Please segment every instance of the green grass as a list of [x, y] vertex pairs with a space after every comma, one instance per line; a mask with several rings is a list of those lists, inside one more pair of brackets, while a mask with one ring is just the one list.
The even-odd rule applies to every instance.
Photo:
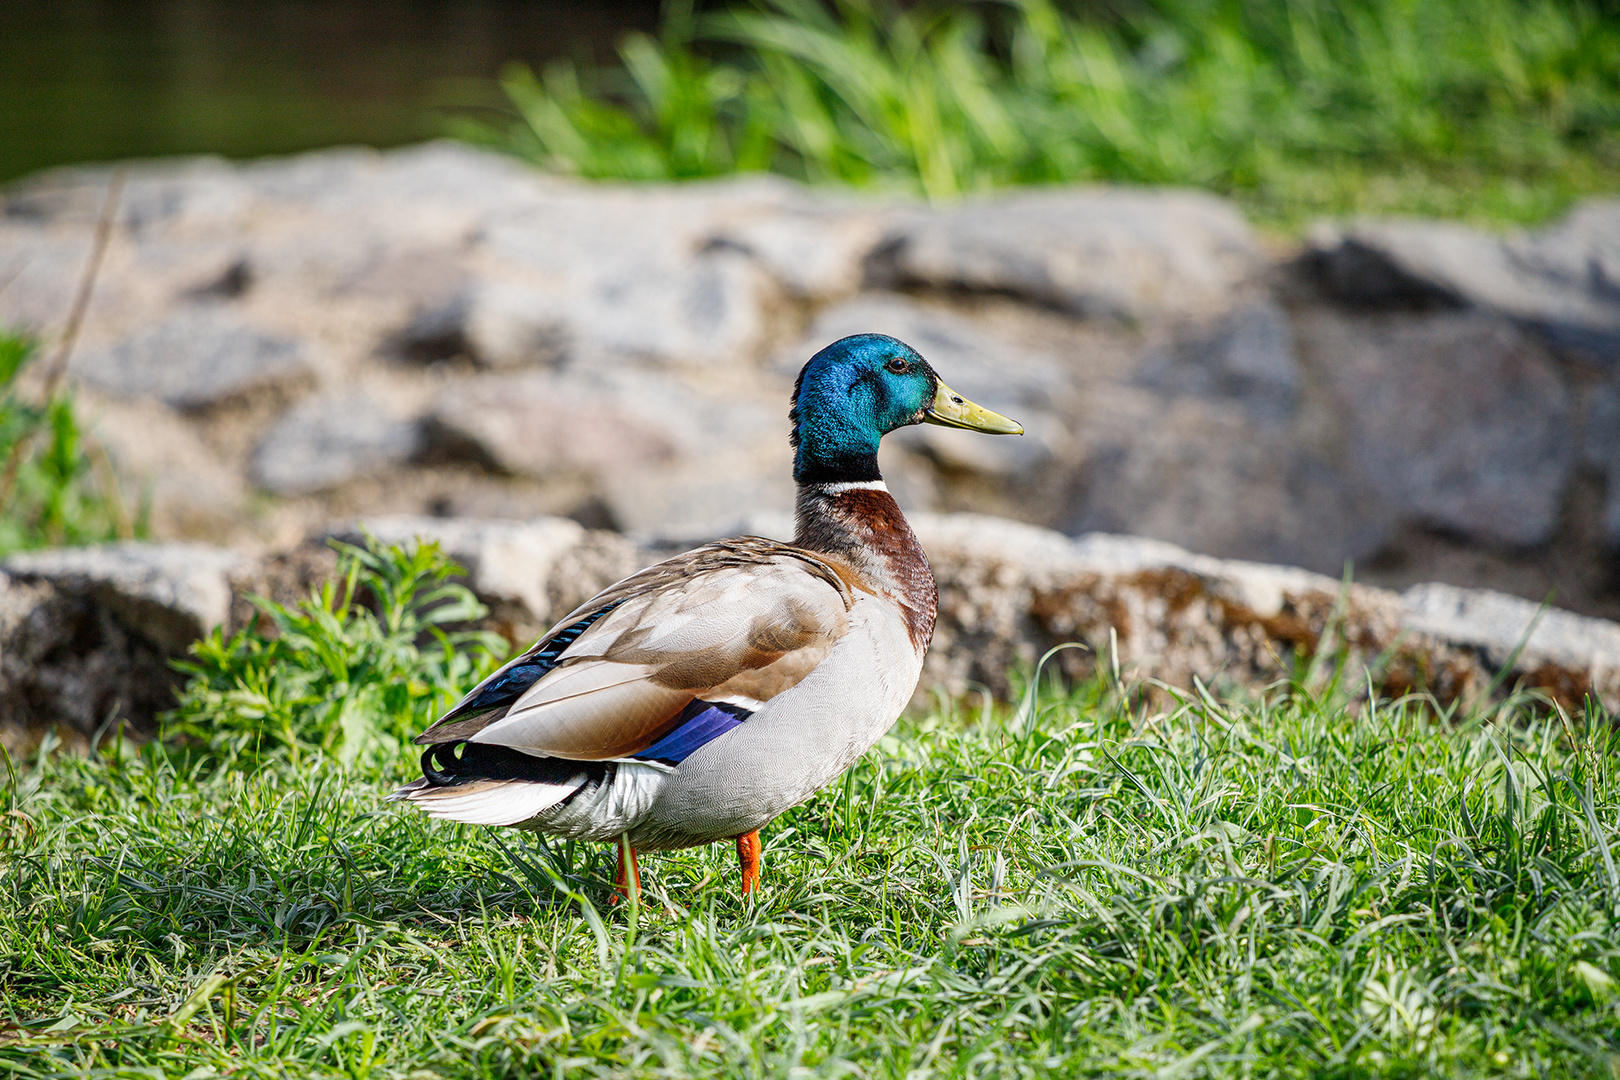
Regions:
[[[606, 845], [544, 845], [525, 834], [434, 823], [380, 800], [416, 770], [410, 752], [324, 752], [318, 728], [293, 725], [295, 743], [244, 749], [234, 729], [252, 702], [223, 702], [226, 733], [216, 745], [197, 733], [138, 748], [116, 740], [91, 758], [40, 752], [0, 793], [0, 1070], [16, 1076], [1046, 1076], [1602, 1076], [1620, 1063], [1620, 878], [1612, 854], [1620, 797], [1609, 719], [1564, 717], [1518, 699], [1481, 718], [1440, 721], [1419, 702], [1358, 707], [1283, 687], [1265, 700], [1224, 702], [1201, 696], [1155, 708], [1101, 681], [1068, 691], [1045, 685], [1027, 710], [945, 701], [907, 718], [834, 786], [766, 830], [765, 889], [752, 904], [736, 897], [733, 855], [724, 845], [644, 858], [640, 906], [610, 904], [611, 855]], [[360, 711], [381, 733], [426, 722], [432, 702], [379, 697]], [[400, 553], [365, 565], [381, 582], [434, 581], [434, 558]], [[349, 605], [322, 640], [361, 640], [389, 606]], [[282, 664], [328, 672], [350, 651], [288, 645]], [[191, 695], [220, 692], [200, 674]]]
[[258, 622], [229, 635], [218, 627], [191, 648], [191, 659], [176, 665], [190, 676], [177, 708], [167, 717], [166, 735], [187, 740], [227, 766], [285, 758], [296, 767], [307, 754], [328, 754], [349, 765], [360, 760], [393, 762], [406, 755], [423, 719], [444, 712], [472, 685], [493, 670], [508, 652], [507, 642], [494, 634], [462, 628], [488, 614], [467, 587], [451, 579], [462, 569], [445, 557], [438, 545], [386, 546], [369, 539], [363, 548], [339, 543], [339, 576], [293, 606], [258, 598]]
[[121, 539], [145, 534], [144, 513], [129, 508], [110, 459], [82, 431], [71, 393], [57, 392], [41, 406], [18, 389], [18, 378], [37, 355], [37, 344], [32, 338], [0, 330], [0, 557], [16, 550]]
[[539, 76], [514, 66], [501, 81], [516, 111], [510, 123], [463, 124], [460, 131], [558, 170], [598, 178], [661, 179], [771, 169], [807, 180], [913, 191], [941, 200], [998, 186], [1096, 180], [1199, 186], [1234, 196], [1262, 221], [1291, 228], [1318, 214], [1415, 212], [1497, 223], [1543, 221], [1583, 194], [1620, 191], [1620, 19], [1585, 0], [1153, 0], [1070, 10], [1046, 0], [896, 8], [886, 0], [761, 0], [701, 18], [674, 4], [660, 39], [633, 34], [623, 42], [619, 68], [587, 71], [556, 63]]

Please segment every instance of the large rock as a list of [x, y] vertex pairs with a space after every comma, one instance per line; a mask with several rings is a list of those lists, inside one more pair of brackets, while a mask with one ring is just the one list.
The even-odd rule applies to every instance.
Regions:
[[395, 414], [388, 404], [363, 391], [342, 391], [307, 399], [286, 412], [261, 439], [252, 460], [252, 476], [262, 486], [281, 495], [309, 494], [411, 462], [422, 448], [423, 438], [420, 425], [410, 418]]
[[0, 742], [16, 746], [48, 727], [56, 726], [74, 743], [89, 740], [121, 723], [131, 725], [136, 734], [152, 734], [158, 714], [171, 707], [180, 677], [171, 664], [203, 633], [227, 620], [231, 603], [231, 575], [245, 571], [252, 561], [234, 551], [203, 545], [125, 543], [92, 548], [47, 550], [13, 555], [0, 564]]
[[1602, 523], [1602, 531], [1609, 548], [1620, 553], [1620, 377], [1597, 386], [1587, 400], [1585, 437], [1582, 448], [1583, 463], [1603, 475], [1607, 491]]
[[718, 227], [709, 243], [745, 252], [790, 296], [800, 301], [825, 302], [856, 292], [864, 282], [867, 256], [879, 245], [890, 214], [873, 206], [841, 201], [776, 208], [736, 215]]
[[213, 304], [197, 304], [180, 307], [162, 321], [114, 345], [78, 355], [69, 367], [74, 376], [100, 391], [124, 397], [153, 397], [182, 410], [205, 408], [262, 391], [289, 392], [313, 384], [314, 373], [307, 347], [297, 339], [265, 333], [246, 324], [235, 312]]
[[1170, 396], [1234, 402], [1256, 420], [1281, 423], [1297, 411], [1304, 388], [1304, 374], [1294, 349], [1292, 325], [1286, 312], [1272, 300], [1241, 304], [1205, 330], [1153, 350], [1143, 361], [1134, 382]]
[[1248, 225], [1232, 205], [1202, 193], [1095, 188], [1056, 188], [1003, 195], [948, 210], [918, 214], [894, 230], [873, 260], [877, 279], [942, 288], [1009, 293], [1085, 316], [1133, 320], [1225, 310], [1242, 287], [1264, 264]]
[[1552, 671], [1562, 671], [1594, 677], [1605, 686], [1620, 675], [1620, 624], [1581, 616], [1489, 590], [1463, 589], [1441, 583], [1426, 583], [1406, 589], [1399, 598], [1405, 626], [1461, 648], [1477, 648], [1486, 666], [1500, 670], [1515, 660], [1515, 654], [1523, 652], [1514, 669], [1520, 671], [1547, 669], [1542, 674], [1552, 678]]
[[1564, 490], [1580, 451], [1570, 388], [1542, 344], [1499, 317], [1478, 313], [1447, 313], [1426, 316], [1396, 315], [1358, 319], [1324, 315], [1313, 321], [1312, 334], [1320, 374], [1331, 389], [1343, 423], [1348, 464], [1404, 520], [1497, 544], [1528, 546], [1546, 541], [1556, 527]]
[[1585, 351], [1612, 362], [1620, 358], [1620, 199], [1583, 205], [1562, 222], [1543, 231], [1498, 237], [1453, 223], [1377, 219], [1321, 228], [1312, 236], [1311, 251], [1330, 290], [1346, 300], [1380, 306], [1442, 306], [1471, 307], [1494, 311], [1543, 332], [1556, 343]]
[[14, 554], [0, 563], [0, 569], [16, 581], [44, 581], [64, 595], [91, 599], [113, 613], [124, 625], [169, 654], [180, 654], [208, 629], [224, 623], [231, 609], [231, 576], [248, 568], [248, 558], [228, 549], [189, 543], [157, 544], [125, 542], [84, 548], [59, 548]]
[[602, 479], [602, 504], [617, 526], [639, 542], [657, 544], [738, 531], [739, 524], [757, 512], [790, 512], [796, 494], [785, 446], [762, 448], [758, 455], [720, 451], [647, 472], [610, 475]]
[[719, 239], [734, 218], [760, 222], [806, 201], [792, 185], [755, 178], [679, 186], [582, 186], [536, 178], [531, 195], [482, 218], [457, 257], [464, 270], [458, 285], [436, 297], [424, 296], [397, 339], [407, 353], [451, 341], [483, 365], [497, 368], [568, 364], [598, 365], [632, 359], [704, 368], [743, 365], [760, 349], [776, 287], [769, 270], [740, 246]]
[[433, 454], [480, 462], [509, 474], [545, 479], [574, 474], [587, 476], [616, 527], [629, 532], [689, 535], [763, 509], [792, 506], [785, 391], [767, 394], [733, 386], [721, 391], [706, 391], [665, 374], [620, 369], [595, 373], [531, 372], [486, 376], [461, 382], [441, 395], [431, 415]]
[[168, 538], [206, 538], [219, 543], [240, 533], [248, 516], [246, 509], [248, 484], [199, 434], [185, 416], [153, 400], [114, 400], [88, 397], [80, 399], [80, 416], [91, 437], [103, 446], [125, 478], [124, 491], [144, 502], [153, 533]]
[[1393, 522], [1384, 504], [1353, 474], [1339, 466], [1323, 439], [1278, 423], [1272, 415], [1257, 417], [1246, 402], [1185, 396], [1164, 397], [1145, 389], [1105, 386], [1092, 389], [1080, 402], [1076, 427], [1084, 452], [1072, 481], [1055, 502], [1052, 522], [1071, 534], [1100, 531], [1148, 536], [1218, 555], [1301, 565], [1326, 573], [1339, 572], [1346, 561], [1362, 559], [1383, 547]]
[[[514, 238], [515, 224], [492, 230], [489, 240], [491, 255], [505, 265], [499, 276], [477, 281], [442, 306], [416, 316], [413, 326], [430, 325], [436, 334], [456, 333], [472, 357], [493, 368], [572, 363], [598, 364], [626, 358], [700, 366], [727, 366], [745, 362], [760, 346], [764, 332], [765, 285], [757, 267], [743, 254], [722, 248], [671, 258], [662, 265], [630, 251], [606, 266], [602, 245], [580, 245], [572, 263], [538, 267], [540, 250], [552, 255], [555, 222], [532, 222], [526, 235]], [[598, 236], [644, 232], [636, 224], [601, 224]], [[672, 220], [684, 220], [685, 213], [674, 209]], [[412, 330], [406, 330], [406, 348], [411, 348]]]
[[[659, 393], [636, 380], [608, 380], [543, 373], [524, 373], [463, 380], [448, 388], [430, 413], [431, 435], [439, 455], [466, 455], [507, 473], [543, 476], [559, 471], [639, 469], [672, 460], [679, 452], [679, 439], [668, 421], [674, 417], [658, 408]], [[665, 387], [678, 386], [665, 379]]]
[[1481, 702], [1488, 693], [1523, 686], [1577, 707], [1589, 694], [1610, 709], [1620, 706], [1620, 625], [1542, 609], [1538, 605], [1487, 591], [1426, 584], [1398, 594], [1296, 569], [1200, 556], [1162, 542], [1096, 533], [1074, 540], [1040, 529], [976, 515], [913, 518], [941, 586], [941, 616], [924, 679], [956, 690], [974, 682], [1002, 688], [1010, 664], [1034, 662], [1057, 644], [1080, 641], [1086, 648], [1061, 652], [1053, 661], [1072, 674], [1117, 670], [1128, 683], [1151, 678], [1181, 688], [1204, 685], [1262, 688], [1313, 670], [1320, 677], [1343, 659], [1352, 675], [1342, 685], [1367, 686], [1393, 696], [1421, 690], [1443, 701]]
[[59, 590], [43, 579], [22, 580], [0, 572], [0, 743], [14, 754], [25, 749], [45, 731], [54, 727], [68, 745], [85, 746], [99, 734], [106, 735], [121, 721], [133, 725], [137, 734], [151, 734], [157, 714], [173, 705], [178, 675], [170, 665], [174, 656], [119, 619], [112, 611], [87, 594]]

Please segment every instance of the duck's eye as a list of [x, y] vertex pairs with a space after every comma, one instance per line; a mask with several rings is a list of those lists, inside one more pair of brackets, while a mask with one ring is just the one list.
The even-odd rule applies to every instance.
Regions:
[[893, 358], [888, 361], [885, 366], [891, 372], [897, 374], [903, 374], [909, 370], [909, 366], [905, 360], [898, 358]]

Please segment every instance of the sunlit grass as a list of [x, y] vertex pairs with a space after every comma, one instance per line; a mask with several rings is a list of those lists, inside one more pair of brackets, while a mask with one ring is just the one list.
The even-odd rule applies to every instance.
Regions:
[[640, 910], [610, 903], [611, 852], [604, 844], [547, 850], [524, 834], [434, 823], [379, 800], [415, 768], [410, 758], [349, 766], [320, 753], [227, 770], [178, 749], [110, 747], [97, 759], [42, 755], [4, 793], [0, 866], [0, 1067], [18, 1075], [443, 1075], [908, 1076], [1121, 1075], [1606, 1075], [1620, 1052], [1614, 979], [1620, 972], [1619, 886], [1611, 852], [1620, 804], [1608, 721], [1569, 721], [1523, 702], [1481, 719], [1439, 725], [1421, 705], [1359, 708], [1284, 693], [1269, 703], [1190, 702], [1152, 709], [1095, 683], [1069, 693], [1047, 688], [1034, 715], [948, 702], [908, 718], [838, 784], [767, 829], [765, 889], [751, 905], [738, 899], [728, 846], [646, 857]]

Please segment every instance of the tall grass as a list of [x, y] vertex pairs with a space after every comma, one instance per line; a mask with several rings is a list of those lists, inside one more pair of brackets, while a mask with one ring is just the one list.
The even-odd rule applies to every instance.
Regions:
[[512, 123], [462, 129], [559, 171], [604, 178], [679, 178], [771, 168], [809, 181], [909, 189], [939, 200], [1003, 185], [1094, 180], [1196, 185], [1237, 196], [1262, 217], [1288, 225], [1321, 212], [1406, 211], [1498, 220], [1540, 220], [1584, 192], [1620, 189], [1620, 21], [1582, 0], [1155, 0], [1077, 15], [1048, 0], [897, 8], [885, 0], [763, 0], [700, 18], [679, 5], [670, 10], [660, 39], [634, 34], [622, 44], [620, 68], [584, 71], [558, 63], [538, 77], [523, 67], [509, 68], [502, 81], [517, 114]]

